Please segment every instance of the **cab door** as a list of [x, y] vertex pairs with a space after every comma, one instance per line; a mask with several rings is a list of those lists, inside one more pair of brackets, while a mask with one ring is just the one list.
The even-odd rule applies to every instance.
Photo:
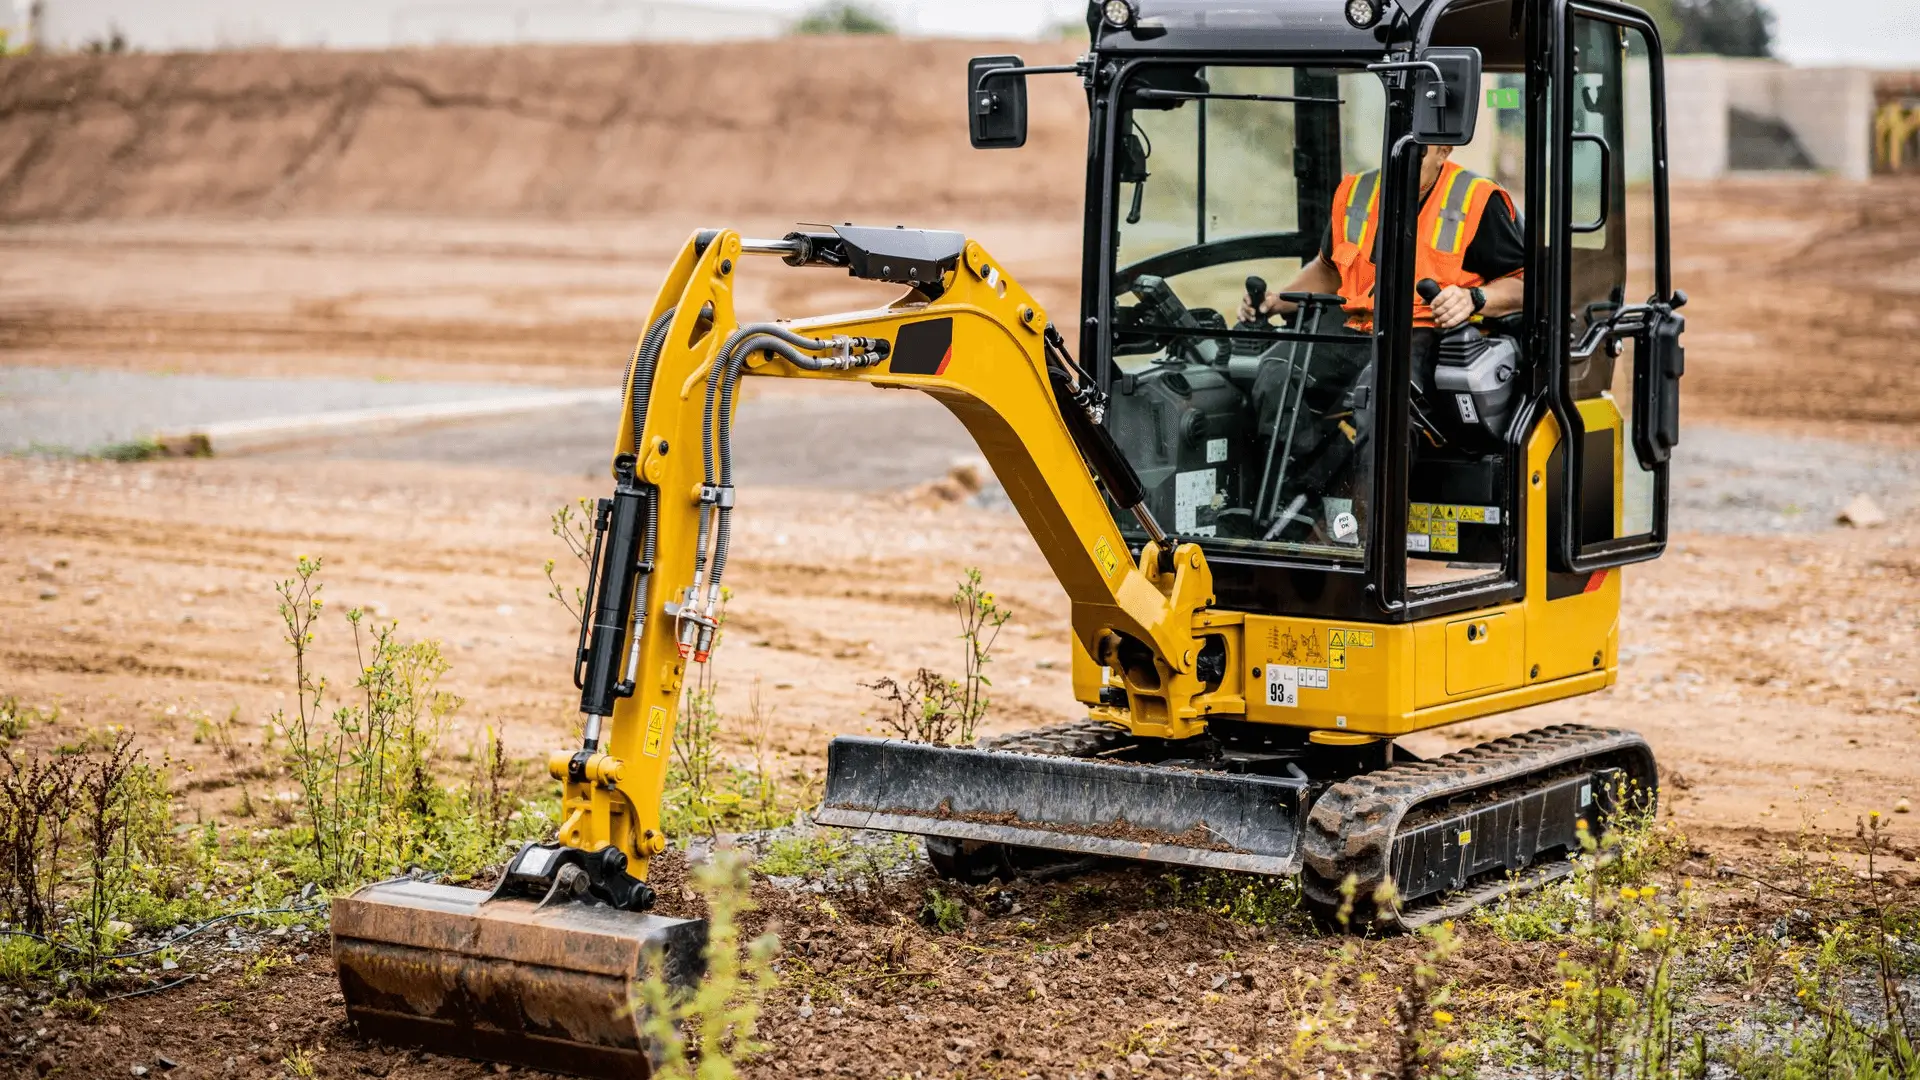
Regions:
[[1548, 127], [1550, 249], [1558, 254], [1548, 318], [1558, 323], [1548, 399], [1564, 438], [1549, 468], [1550, 548], [1554, 570], [1574, 580], [1603, 569], [1658, 558], [1667, 543], [1671, 453], [1678, 440], [1679, 380], [1684, 371], [1683, 318], [1675, 313], [1686, 299], [1672, 290], [1662, 64], [1658, 33], [1642, 14], [1597, 2], [1567, 4], [1559, 12]]

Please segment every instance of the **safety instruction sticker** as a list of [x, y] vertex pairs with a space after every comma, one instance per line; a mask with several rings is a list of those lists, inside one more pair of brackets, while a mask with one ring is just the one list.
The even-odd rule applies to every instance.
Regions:
[[1229, 440], [1223, 438], [1208, 440], [1206, 448], [1207, 464], [1221, 464], [1228, 461], [1230, 448]]
[[1500, 507], [1425, 503], [1409, 503], [1407, 550], [1411, 552], [1455, 554], [1459, 552], [1459, 527], [1461, 523], [1496, 526], [1501, 523]]
[[1374, 631], [1339, 629], [1330, 629], [1329, 634], [1328, 657], [1328, 669], [1333, 670], [1345, 670], [1347, 666], [1347, 650], [1357, 648], [1365, 648], [1370, 649], [1374, 647]]
[[1119, 561], [1113, 549], [1105, 537], [1098, 538], [1093, 548], [1093, 554], [1105, 577], [1111, 579], [1119, 568]]
[[1201, 525], [1200, 514], [1201, 509], [1215, 509], [1215, 499], [1218, 489], [1216, 480], [1218, 469], [1205, 469], [1176, 474], [1174, 495], [1175, 531], [1188, 536], [1215, 536], [1215, 527], [1209, 519], [1209, 524]]
[[1323, 690], [1329, 687], [1329, 669], [1274, 665], [1266, 667], [1266, 704], [1273, 707], [1298, 708], [1298, 693], [1302, 688]]
[[655, 706], [650, 711], [643, 749], [645, 756], [656, 759], [661, 755], [666, 726], [667, 714], [664, 707]]

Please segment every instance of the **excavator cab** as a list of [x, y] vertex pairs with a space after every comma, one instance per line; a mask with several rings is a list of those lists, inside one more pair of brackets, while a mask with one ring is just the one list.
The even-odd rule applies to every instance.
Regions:
[[[1057, 858], [1114, 858], [1298, 877], [1307, 908], [1350, 929], [1414, 927], [1568, 874], [1589, 838], [1658, 797], [1652, 750], [1631, 732], [1558, 724], [1420, 761], [1401, 736], [1607, 689], [1617, 678], [1622, 568], [1663, 552], [1685, 328], [1670, 276], [1662, 63], [1657, 31], [1643, 12], [1608, 0], [1101, 0], [1090, 6], [1091, 49], [1075, 64], [1036, 68], [996, 55], [969, 64], [967, 107], [975, 146], [1011, 150], [1026, 143], [1028, 79], [1077, 76], [1086, 90], [1090, 130], [1081, 303], [1049, 313], [982, 244], [956, 232], [847, 225], [755, 240], [730, 229], [699, 230], [667, 271], [630, 362], [575, 655], [583, 736], [547, 762], [564, 795], [557, 835], [519, 851], [491, 892], [399, 880], [334, 902], [334, 953], [349, 1016], [367, 1033], [461, 1053], [592, 1075], [645, 1076], [651, 1061], [637, 986], [649, 970], [682, 985], [699, 975], [703, 924], [656, 915], [648, 867], [672, 843], [660, 807], [687, 675], [714, 651], [737, 501], [731, 451], [739, 380], [769, 376], [929, 394], [971, 433], [1072, 605], [1073, 692], [1085, 720], [953, 746], [849, 735], [831, 742], [819, 823], [919, 834], [938, 873], [981, 879]], [[1420, 268], [1473, 257], [1469, 208], [1497, 187], [1513, 208], [1502, 280], [1521, 282], [1511, 313], [1442, 331], [1420, 315], [1445, 286]], [[743, 323], [735, 313], [735, 281], [771, 260], [900, 287], [887, 308], [787, 322]], [[1333, 246], [1370, 255], [1371, 283], [1339, 292], [1289, 288]], [[1240, 304], [1275, 289], [1293, 310], [1288, 319], [1242, 318]], [[1453, 148], [1445, 184], [1421, 179], [1435, 147]]]
[[[1040, 737], [1011, 736], [973, 760], [938, 754], [914, 766], [925, 813], [865, 813], [900, 783], [864, 760], [875, 748], [837, 743], [826, 818], [926, 833], [938, 867], [957, 876], [989, 876], [1032, 856], [1018, 846], [1307, 875], [1309, 901], [1330, 911], [1343, 876], [1379, 885], [1388, 854], [1402, 862], [1396, 923], [1447, 909], [1443, 898], [1536, 864], [1564, 865], [1572, 814], [1494, 854], [1479, 872], [1440, 866], [1461, 852], [1429, 846], [1424, 871], [1387, 840], [1371, 868], [1314, 853], [1312, 829], [1299, 828], [1341, 783], [1411, 761], [1398, 736], [1606, 688], [1616, 675], [1622, 567], [1658, 557], [1666, 546], [1670, 456], [1677, 439], [1683, 296], [1671, 287], [1662, 67], [1657, 30], [1641, 11], [1602, 0], [1266, 0], [1222, 6], [1197, 0], [1110, 0], [1089, 6], [1093, 51], [1074, 68], [1086, 86], [1090, 123], [1079, 354], [1097, 388], [1102, 427], [1137, 480], [1144, 513], [1108, 496], [1130, 555], [1148, 561], [1181, 544], [1203, 553], [1212, 590], [1190, 675], [1125, 632], [1103, 630], [1103, 604], [1077, 602], [1075, 688], [1090, 721]], [[1420, 280], [1421, 245], [1456, 254], [1471, 243], [1460, 208], [1478, 184], [1505, 191], [1514, 226], [1500, 274], [1524, 285], [1520, 310], [1443, 332], [1422, 317], [1438, 283]], [[1053, 73], [998, 55], [969, 68], [974, 144], [993, 150], [1025, 144], [1025, 79]], [[1281, 292], [1296, 310], [1283, 321], [1240, 318], [1241, 300], [1282, 289], [1341, 234], [1370, 251], [1377, 272], [1365, 297]], [[1006, 751], [1037, 750], [1054, 757], [1209, 769], [1275, 781], [1249, 805], [1247, 784], [1204, 798], [1190, 785], [1159, 788], [1075, 764], [1015, 765]], [[1649, 797], [1656, 780], [1648, 753], [1612, 745], [1592, 753]], [[1422, 159], [1443, 146], [1461, 171], [1423, 191]], [[1133, 847], [1110, 836], [1115, 819], [1135, 826]], [[1319, 839], [1330, 851], [1348, 840], [1337, 821]]]

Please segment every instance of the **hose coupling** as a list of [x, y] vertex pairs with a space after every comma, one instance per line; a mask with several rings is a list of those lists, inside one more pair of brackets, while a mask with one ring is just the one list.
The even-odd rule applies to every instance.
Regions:
[[828, 343], [834, 350], [833, 356], [823, 359], [823, 368], [827, 370], [853, 370], [876, 366], [885, 361], [890, 354], [890, 344], [883, 339], [843, 336], [830, 338]]

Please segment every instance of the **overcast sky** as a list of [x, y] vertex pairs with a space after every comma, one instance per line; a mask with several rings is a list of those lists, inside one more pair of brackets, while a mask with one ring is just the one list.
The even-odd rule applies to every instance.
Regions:
[[1920, 69], [1920, 0], [1766, 0], [1777, 15], [1776, 39], [1780, 55], [1799, 64], [1847, 64]]

